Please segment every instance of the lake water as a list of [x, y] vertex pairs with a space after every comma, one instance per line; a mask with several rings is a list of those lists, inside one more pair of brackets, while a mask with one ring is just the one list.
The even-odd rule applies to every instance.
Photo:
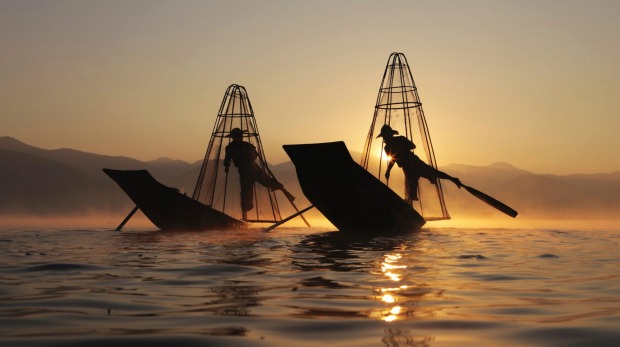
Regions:
[[166, 232], [147, 230], [112, 231], [106, 230], [36, 229], [0, 230], [0, 346], [15, 346], [341, 346], [620, 346], [620, 233], [611, 231], [535, 230], [454, 228], [429, 228], [417, 233], [385, 237], [348, 237], [322, 229], [282, 228], [266, 234], [253, 229], [218, 232]]

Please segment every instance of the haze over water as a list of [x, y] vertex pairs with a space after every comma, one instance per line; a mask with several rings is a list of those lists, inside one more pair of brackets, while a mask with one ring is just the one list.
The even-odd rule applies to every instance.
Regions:
[[[620, 89], [619, 1], [408, 1], [175, 1], [46, 1], [4, 0], [0, 2], [0, 128], [5, 142], [25, 141], [35, 151], [24, 154], [7, 145], [0, 167], [0, 213], [0, 347], [9, 346], [345, 346], [620, 346], [620, 235], [618, 225], [618, 168]], [[74, 214], [130, 212], [109, 187], [98, 183], [97, 176], [74, 169], [93, 166], [99, 176], [103, 165], [71, 165], [72, 147], [91, 153], [137, 158], [154, 166], [161, 156], [193, 162], [203, 157], [225, 88], [235, 82], [248, 88], [270, 164], [288, 161], [281, 145], [344, 140], [351, 150], [361, 153], [388, 54], [395, 51], [406, 53], [424, 106], [439, 165], [460, 164], [479, 166], [506, 161], [530, 174], [496, 189], [497, 173], [479, 176], [483, 189], [521, 212], [515, 221], [492, 220], [455, 186], [446, 189], [453, 220], [428, 226], [422, 232], [380, 237], [344, 237], [328, 228], [280, 228], [268, 234], [255, 230], [171, 233], [130, 225], [124, 232], [112, 232], [108, 222], [90, 222], [91, 227], [66, 228], [76, 224]], [[578, 230], [574, 220], [550, 221], [565, 217], [590, 219]], [[466, 224], [460, 213], [483, 218]], [[540, 219], [525, 227], [523, 217]], [[60, 216], [56, 221], [35, 215]]]
[[117, 346], [122, 345], [179, 346], [489, 346], [617, 346], [620, 342], [620, 254], [620, 234], [614, 231], [557, 229], [427, 228], [418, 233], [377, 237], [343, 237], [340, 233], [318, 228], [286, 228], [265, 234], [253, 229], [222, 232], [163, 232], [144, 229], [119, 232], [100, 229], [8, 229], [0, 230], [0, 346]]

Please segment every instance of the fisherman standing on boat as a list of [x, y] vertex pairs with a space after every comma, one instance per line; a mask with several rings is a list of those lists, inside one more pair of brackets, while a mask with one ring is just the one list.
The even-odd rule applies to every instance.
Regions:
[[238, 169], [240, 179], [241, 191], [241, 204], [243, 211], [249, 211], [254, 207], [253, 204], [254, 183], [257, 182], [266, 187], [272, 190], [282, 190], [290, 201], [294, 200], [294, 197], [284, 189], [283, 185], [279, 182], [271, 175], [267, 173], [268, 168], [263, 169], [257, 164], [256, 159], [263, 160], [259, 156], [255, 146], [243, 140], [243, 133], [248, 131], [243, 131], [239, 128], [233, 128], [226, 137], [233, 139], [226, 147], [224, 162], [225, 172], [228, 173], [231, 160]]
[[421, 176], [427, 179], [433, 184], [437, 184], [437, 178], [450, 180], [461, 189], [462, 184], [460, 180], [434, 168], [424, 162], [416, 155], [411, 151], [416, 148], [415, 144], [404, 136], [393, 136], [399, 133], [392, 129], [389, 125], [385, 124], [381, 129], [380, 133], [377, 138], [382, 137], [385, 144], [384, 148], [385, 152], [390, 158], [385, 175], [386, 179], [389, 179], [391, 170], [395, 163], [402, 168], [405, 176], [405, 199], [409, 204], [414, 200], [418, 200], [417, 192], [418, 190], [418, 181]]

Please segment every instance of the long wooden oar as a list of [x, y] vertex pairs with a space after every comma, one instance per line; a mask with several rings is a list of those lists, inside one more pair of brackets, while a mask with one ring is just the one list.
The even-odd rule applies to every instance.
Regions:
[[[294, 203], [294, 201], [295, 197], [289, 192], [285, 189], [283, 185], [282, 186], [282, 191], [293, 207], [297, 213], [295, 214], [300, 216], [309, 229], [311, 226], [309, 223], [301, 213], [300, 211]], [[263, 161], [263, 164], [266, 169], [273, 179], [277, 182], [277, 180], [272, 172], [266, 162]], [[260, 160], [262, 161], [262, 157]]]
[[126, 217], [119, 225], [115, 230], [116, 231], [121, 231], [121, 230], [124, 226], [135, 213], [139, 208], [137, 205]]
[[[281, 220], [274, 224], [262, 230], [264, 232], [268, 232], [277, 227], [294, 218], [301, 215], [314, 207], [314, 205], [311, 205], [301, 210], [299, 210], [294, 214]], [[304, 220], [305, 222], [305, 217]]]
[[[300, 211], [294, 203], [292, 199], [289, 199], [289, 201], [297, 213], [302, 219], [308, 228], [312, 227], [311, 226], [304, 216], [300, 213], [304, 213]], [[288, 196], [287, 197], [288, 199]]]
[[467, 191], [479, 199], [500, 211], [514, 218], [518, 215], [518, 212], [505, 204], [490, 196], [478, 190], [468, 186], [461, 184]]

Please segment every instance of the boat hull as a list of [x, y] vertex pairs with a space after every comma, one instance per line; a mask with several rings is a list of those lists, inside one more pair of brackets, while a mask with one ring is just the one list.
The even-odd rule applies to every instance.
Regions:
[[159, 228], [166, 230], [206, 230], [240, 228], [245, 226], [244, 222], [231, 217], [180, 193], [177, 189], [168, 187], [155, 180], [147, 170], [122, 170], [102, 169], [106, 174], [119, 185], [122, 189], [151, 222]]
[[282, 146], [296, 167], [298, 179], [304, 194], [313, 205], [333, 224], [341, 231], [346, 232], [369, 233], [384, 233], [414, 230], [420, 229], [426, 222], [422, 216], [387, 186], [381, 182], [353, 160], [344, 142], [289, 145]]

